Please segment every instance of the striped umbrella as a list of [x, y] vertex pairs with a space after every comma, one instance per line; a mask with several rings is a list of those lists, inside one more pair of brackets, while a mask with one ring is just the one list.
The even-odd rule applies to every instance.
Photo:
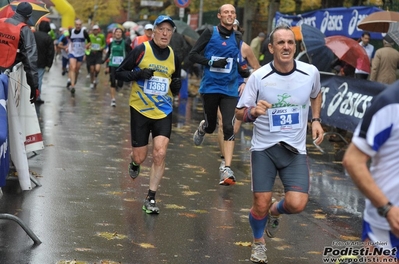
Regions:
[[41, 1], [37, 0], [25, 0], [23, 1], [13, 1], [9, 4], [0, 9], [0, 18], [8, 18], [13, 16], [14, 15], [18, 5], [22, 2], [29, 2], [32, 6], [32, 15], [27, 22], [31, 25], [36, 25], [37, 22], [44, 16], [50, 13], [50, 12], [46, 7], [45, 3]]

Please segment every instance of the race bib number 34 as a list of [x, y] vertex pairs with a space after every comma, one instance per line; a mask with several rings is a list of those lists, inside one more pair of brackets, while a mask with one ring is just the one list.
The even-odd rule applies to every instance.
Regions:
[[160, 77], [153, 76], [153, 77], [147, 80], [145, 80], [144, 85], [144, 93], [148, 94], [159, 95], [166, 95], [168, 91], [169, 87], [169, 82], [168, 78]]
[[280, 131], [285, 132], [290, 132], [299, 129], [303, 126], [301, 121], [302, 117], [301, 112], [302, 114], [302, 108], [298, 106], [293, 107], [285, 107], [268, 109], [268, 114], [270, 122], [270, 132], [276, 132]]

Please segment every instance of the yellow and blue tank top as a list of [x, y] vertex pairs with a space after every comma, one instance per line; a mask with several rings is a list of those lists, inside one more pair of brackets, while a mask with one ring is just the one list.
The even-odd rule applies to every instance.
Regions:
[[170, 55], [164, 60], [160, 60], [156, 58], [149, 42], [144, 42], [145, 52], [135, 71], [136, 70], [147, 68], [155, 70], [154, 75], [150, 80], [138, 80], [133, 82], [130, 98], [130, 106], [145, 116], [152, 119], [160, 119], [165, 117], [173, 111], [173, 98], [172, 93], [169, 88], [171, 81], [171, 76], [175, 71], [175, 62], [174, 53], [172, 49], [168, 47]]

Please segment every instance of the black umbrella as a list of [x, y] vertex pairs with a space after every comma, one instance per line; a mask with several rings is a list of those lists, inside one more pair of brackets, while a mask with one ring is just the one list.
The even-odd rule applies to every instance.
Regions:
[[208, 24], [204, 24], [202, 25], [195, 30], [200, 36], [206, 28], [211, 28], [214, 26], [212, 25]]
[[176, 30], [178, 33], [183, 35], [188, 42], [193, 46], [198, 39], [199, 37], [199, 34], [189, 26], [189, 25], [182, 21], [178, 20], [173, 20], [176, 26]]
[[331, 63], [334, 59], [334, 55], [332, 51], [326, 46], [325, 35], [318, 29], [312, 26], [307, 25], [303, 23], [300, 27], [302, 38], [303, 43], [311, 63], [317, 67], [319, 71], [327, 71], [327, 72], [331, 71]]

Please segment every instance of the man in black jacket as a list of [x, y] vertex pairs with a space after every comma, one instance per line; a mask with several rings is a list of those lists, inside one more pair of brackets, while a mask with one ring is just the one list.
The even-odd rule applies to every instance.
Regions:
[[41, 21], [38, 27], [38, 31], [34, 31], [34, 36], [36, 41], [38, 57], [37, 63], [38, 71], [38, 76], [39, 80], [38, 84], [39, 94], [38, 98], [36, 100], [36, 104], [43, 104], [44, 102], [40, 96], [42, 91], [41, 86], [42, 88], [42, 82], [45, 71], [49, 71], [52, 65], [54, 57], [54, 45], [53, 41], [51, 37], [48, 33], [51, 29], [50, 27], [50, 23], [46, 21]]
[[36, 100], [38, 89], [38, 77], [36, 60], [37, 62], [37, 51], [34, 36], [31, 30], [27, 24], [32, 14], [32, 5], [26, 2], [21, 2], [17, 7], [16, 12], [12, 18], [4, 18], [0, 19], [0, 32], [4, 33], [0, 37], [0, 70], [10, 69], [19, 62], [22, 62], [26, 73], [27, 82], [30, 87], [30, 100], [32, 103]]

